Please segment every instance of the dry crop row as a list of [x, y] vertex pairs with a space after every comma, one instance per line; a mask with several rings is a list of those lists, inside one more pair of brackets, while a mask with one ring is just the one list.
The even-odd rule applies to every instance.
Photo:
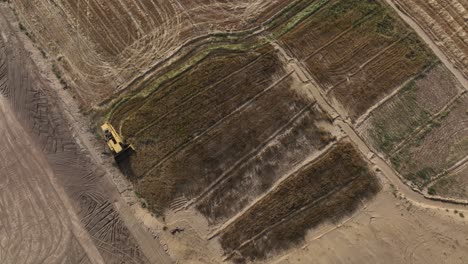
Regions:
[[418, 74], [432, 63], [435, 58], [429, 50], [416, 35], [409, 30], [398, 17], [379, 1], [371, 1], [357, 0], [355, 1], [331, 1], [317, 13], [306, 20], [295, 29], [283, 36], [281, 40], [291, 53], [303, 63], [323, 89], [328, 93], [330, 98], [336, 98], [348, 111], [351, 118], [355, 120], [368, 109], [411, 77]]
[[221, 242], [224, 249], [229, 253], [240, 251], [241, 255], [234, 258], [242, 258], [253, 259], [265, 257], [269, 250], [288, 247], [304, 238], [306, 230], [326, 221], [336, 221], [352, 211], [361, 204], [363, 200], [373, 196], [380, 188], [378, 181], [357, 152], [351, 144], [344, 142], [340, 142], [326, 154], [302, 168], [265, 197], [259, 201], [243, 215], [223, 231], [221, 235]]

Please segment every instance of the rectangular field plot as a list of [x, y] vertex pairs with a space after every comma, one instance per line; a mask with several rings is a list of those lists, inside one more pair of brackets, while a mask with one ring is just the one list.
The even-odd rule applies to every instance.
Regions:
[[301, 61], [330, 97], [336, 98], [348, 111], [351, 118], [355, 120], [368, 109], [411, 77], [416, 75], [433, 62], [435, 58], [426, 46], [403, 23], [389, 8], [377, 1], [357, 0], [353, 1], [332, 1], [293, 30], [281, 38], [281, 42]]
[[[352, 145], [346, 142], [340, 142], [317, 160], [306, 165], [283, 182], [276, 188], [255, 204], [246, 212], [223, 230], [221, 234], [221, 244], [226, 252], [234, 254], [234, 258], [245, 259], [251, 259], [262, 258], [272, 251], [286, 248], [299, 242], [303, 239], [308, 229], [312, 228], [326, 221], [337, 221], [344, 216], [353, 212], [365, 200], [371, 197], [381, 188], [377, 179], [368, 168], [367, 164], [362, 159]], [[240, 252], [239, 256], [233, 252]]]
[[[138, 97], [123, 104], [114, 113], [112, 121], [138, 150], [124, 166], [136, 185], [136, 189], [149, 202], [151, 209], [161, 212], [168, 208], [173, 200], [182, 197], [195, 200], [198, 208], [214, 222], [218, 222], [236, 213], [258, 195], [269, 189], [283, 173], [312, 153], [322, 148], [335, 138], [323, 126], [330, 123], [330, 119], [315, 106], [315, 102], [299, 93], [293, 88], [294, 80], [292, 73], [284, 70], [274, 51], [268, 47], [248, 53], [214, 53], [197, 65], [164, 84], [146, 98]], [[215, 197], [220, 201], [214, 207], [205, 197]], [[226, 210], [230, 199], [236, 199], [239, 203]], [[235, 184], [237, 189], [228, 194], [224, 190], [229, 189]]]
[[468, 155], [468, 96], [464, 95], [458, 98], [451, 106], [440, 115], [429, 123], [423, 130], [413, 137], [400, 149], [392, 155], [392, 161], [402, 175], [420, 186], [423, 186], [432, 180], [433, 177], [445, 171]]
[[438, 113], [455, 99], [462, 91], [462, 87], [445, 67], [441, 64], [437, 64], [411, 81], [394, 96], [369, 114], [368, 118], [361, 124], [358, 125], [358, 132], [373, 148], [383, 153], [388, 154], [392, 153], [399, 144], [418, 129], [428, 124], [433, 116]]
[[269, 190], [278, 179], [289, 176], [295, 169], [309, 157], [313, 155], [320, 149], [333, 139], [328, 132], [317, 126], [317, 122], [327, 122], [325, 117], [316, 109], [312, 107], [307, 107], [291, 120], [286, 126], [275, 138], [262, 144], [254, 152], [242, 158], [241, 162], [223, 172], [223, 180], [216, 184], [208, 187], [204, 195], [197, 204], [197, 209], [205, 215], [211, 224], [218, 224], [232, 217], [238, 213], [256, 198]]

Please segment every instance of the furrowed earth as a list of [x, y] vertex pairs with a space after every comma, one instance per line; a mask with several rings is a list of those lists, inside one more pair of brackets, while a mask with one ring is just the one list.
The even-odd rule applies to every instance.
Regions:
[[[468, 105], [464, 39], [467, 1], [325, 0], [268, 1], [264, 0], [136, 0], [86, 1], [12, 0], [0, 2], [0, 168], [0, 263], [454, 263], [468, 263], [468, 226]], [[115, 162], [99, 127], [108, 121], [135, 151]]]

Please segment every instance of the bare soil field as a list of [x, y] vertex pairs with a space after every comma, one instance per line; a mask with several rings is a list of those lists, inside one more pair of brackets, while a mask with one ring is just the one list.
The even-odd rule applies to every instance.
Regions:
[[47, 53], [56, 58], [58, 74], [73, 88], [78, 98], [87, 109], [110, 97], [118, 90], [125, 89], [135, 76], [139, 76], [151, 68], [154, 64], [168, 56], [189, 40], [214, 32], [255, 28], [276, 12], [287, 5], [286, 1], [245, 0], [234, 3], [214, 0], [184, 1], [172, 1], [168, 0], [150, 1], [146, 0], [138, 1], [98, 1], [84, 2], [72, 0], [63, 0], [52, 3], [42, 0], [17, 0], [11, 1], [24, 27], [33, 38], [38, 41]]
[[304, 64], [313, 77], [330, 97], [336, 98], [346, 109], [354, 121], [369, 108], [406, 81], [430, 65], [435, 58], [428, 49], [415, 34], [410, 31], [395, 14], [379, 1], [366, 1], [331, 1], [314, 15], [309, 18], [293, 30], [282, 37], [281, 41], [300, 62]]
[[468, 262], [467, 247], [468, 249], [466, 215], [462, 218], [459, 211], [422, 207], [412, 203], [401, 197], [393, 197], [391, 187], [387, 185], [385, 189], [374, 198], [372, 203], [366, 204], [365, 208], [346, 218], [337, 225], [323, 224], [308, 232], [305, 238], [305, 245], [279, 255], [266, 261], [259, 261], [253, 263], [272, 264], [327, 264], [331, 263], [344, 264], [379, 263], [385, 264], [402, 263], [424, 264], [429, 263], [445, 263], [462, 264]]
[[467, 42], [468, 38], [465, 28], [466, 18], [468, 14], [467, 10], [468, 4], [466, 1], [450, 0], [426, 1], [420, 0], [393, 0], [397, 7], [402, 10], [414, 19], [420, 26], [435, 42], [442, 50], [455, 66], [463, 73], [465, 77], [468, 77], [468, 60], [467, 56], [468, 48]]

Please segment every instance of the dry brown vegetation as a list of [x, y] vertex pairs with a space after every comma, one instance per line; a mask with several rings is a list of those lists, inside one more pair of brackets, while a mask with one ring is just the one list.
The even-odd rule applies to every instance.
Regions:
[[[220, 190], [227, 189], [238, 182], [246, 179], [249, 167], [267, 166], [267, 162], [279, 162], [275, 169], [287, 169], [280, 162], [304, 159], [309, 153], [321, 148], [333, 139], [328, 132], [316, 126], [317, 121], [329, 122], [327, 117], [313, 107], [314, 103], [291, 89], [292, 75], [284, 70], [274, 51], [268, 48], [262, 48], [248, 53], [235, 53], [217, 52], [210, 55], [203, 61], [177, 77], [168, 81], [146, 98], [140, 97], [129, 101], [114, 112], [113, 119], [128, 139], [138, 150], [125, 165], [125, 169], [133, 180], [139, 193], [147, 200], [151, 209], [161, 212], [169, 206], [171, 201], [181, 196], [185, 196], [189, 199], [195, 198], [218, 186], [210, 186], [218, 181]], [[247, 201], [268, 189], [281, 175], [279, 171], [272, 174], [264, 172], [253, 178], [257, 182], [248, 187], [259, 188], [244, 198], [244, 202], [232, 207], [230, 214], [234, 213], [246, 205]], [[291, 153], [280, 154], [279, 149], [285, 149], [289, 142]], [[216, 217], [221, 217], [224, 205], [220, 204], [216, 210], [221, 210]], [[199, 208], [204, 207], [204, 211], [211, 210], [211, 206], [202, 204]], [[217, 197], [227, 203], [229, 198]]]
[[457, 68], [461, 70], [464, 75], [468, 78], [468, 60], [467, 56], [468, 50], [468, 37], [465, 30], [467, 13], [468, 2], [461, 0], [439, 0], [435, 1], [415, 0], [392, 0], [397, 4], [399, 8], [403, 10], [413, 18], [421, 27], [436, 43], [453, 62]]
[[[380, 184], [363, 155], [348, 141], [357, 140], [341, 124], [348, 114], [360, 135], [372, 148], [389, 159], [400, 174], [422, 188], [438, 179], [428, 193], [458, 198], [466, 198], [466, 170], [458, 166], [468, 154], [468, 99], [466, 92], [417, 35], [381, 0], [299, 0], [295, 1], [239, 0], [136, 0], [85, 1], [65, 0], [10, 0], [22, 22], [18, 25], [54, 62], [53, 71], [65, 85], [71, 84], [74, 93], [99, 121], [109, 120], [137, 151], [119, 165], [134, 185], [135, 190], [151, 213], [163, 214], [164, 232], [173, 222], [165, 219], [184, 213], [191, 214], [195, 208], [208, 222], [209, 237], [218, 237], [227, 258], [236, 262], [258, 260], [301, 243], [311, 229], [327, 222], [336, 223], [354, 212], [380, 190]], [[86, 170], [89, 162], [74, 141], [68, 138], [61, 143], [60, 134], [71, 134], [47, 115], [49, 102], [39, 93], [33, 95], [32, 130], [37, 132], [56, 174], [67, 180], [67, 190], [79, 190], [71, 195], [81, 210], [82, 222], [106, 257], [132, 258], [139, 263], [146, 261], [118, 214], [111, 201], [101, 195], [105, 190], [97, 187], [103, 173], [93, 167]], [[452, 0], [453, 7], [441, 6], [442, 18], [433, 18], [438, 1], [409, 0], [405, 5], [413, 7], [418, 21], [431, 24], [429, 32], [448, 41], [440, 43], [465, 72], [465, 35], [457, 30], [465, 24], [461, 17], [467, 12]], [[187, 237], [205, 228], [204, 223], [180, 235]], [[7, 96], [14, 91], [0, 82], [0, 91]], [[337, 111], [341, 115], [335, 124], [321, 106], [334, 116]], [[0, 59], [0, 74], [5, 71], [6, 59], [4, 54]], [[439, 28], [447, 28], [451, 36], [444, 35]], [[325, 102], [316, 96], [321, 93], [325, 96]]]
[[257, 203], [238, 219], [224, 230], [221, 235], [221, 242], [224, 249], [230, 254], [237, 250], [247, 259], [263, 258], [271, 250], [284, 248], [302, 240], [307, 230], [325, 221], [335, 221], [352, 212], [365, 200], [373, 196], [380, 188], [377, 178], [370, 172], [366, 164], [351, 144], [342, 141], [319, 159], [310, 163], [302, 168], [265, 197]]
[[426, 125], [430, 121], [433, 116], [437, 114], [458, 95], [460, 94], [463, 88], [443, 65], [437, 64], [432, 67], [409, 82], [393, 97], [387, 101], [374, 111], [370, 113], [369, 118], [359, 126], [358, 131], [375, 149], [381, 152], [389, 154], [405, 139], [422, 126]]
[[316, 14], [312, 16], [295, 29], [281, 38], [286, 47], [305, 65], [324, 90], [331, 96], [337, 98], [348, 110], [351, 117], [355, 119], [361, 115], [369, 108], [404, 82], [409, 78], [417, 74], [432, 63], [434, 57], [426, 46], [422, 43], [418, 37], [407, 28], [395, 14], [378, 1], [355, 0], [353, 1], [332, 1]]
[[261, 146], [261, 150], [253, 156], [249, 157], [234, 170], [232, 170], [224, 173], [228, 175], [224, 181], [219, 183], [219, 186], [210, 190], [197, 205], [197, 209], [207, 217], [211, 224], [217, 224], [231, 218], [249, 204], [257, 197], [269, 190], [275, 182], [282, 177], [286, 176], [299, 167], [306, 158], [314, 154], [317, 150], [322, 148], [333, 139], [328, 132], [316, 126], [316, 122], [327, 119], [316, 109], [308, 107], [293, 120], [283, 134], [279, 135], [275, 141]]
[[466, 101], [463, 88], [443, 65], [437, 64], [407, 83], [398, 93], [369, 114], [369, 118], [362, 123], [358, 129], [359, 133], [378, 151], [385, 154], [391, 159], [393, 164], [401, 174], [421, 187], [425, 186], [434, 177], [448, 169], [468, 154], [467, 150], [464, 146], [467, 136], [464, 128], [466, 119]]
[[454, 171], [442, 178], [435, 182], [435, 183], [430, 189], [433, 193], [433, 194], [445, 197], [467, 200], [468, 198], [468, 166], [465, 165], [455, 171]]
[[287, 5], [289, 1], [242, 0], [234, 3], [216, 0], [178, 1], [157, 0], [153, 1], [114, 0], [110, 1], [87, 1], [63, 0], [51, 2], [44, 0], [13, 0], [12, 3], [25, 29], [49, 53], [58, 60], [58, 64], [65, 69], [67, 82], [72, 85], [78, 97], [87, 107], [94, 106], [121, 89], [126, 89], [129, 82], [134, 78], [140, 76], [154, 64], [168, 56], [189, 40], [216, 32], [222, 32], [234, 30], [243, 30], [257, 27], [271, 16]]
[[435, 119], [431, 121], [428, 125], [400, 150], [392, 156], [392, 160], [400, 172], [406, 177], [420, 186], [423, 186], [432, 180], [433, 177], [443, 172], [468, 155], [468, 118], [467, 110], [468, 98], [465, 93], [465, 95], [455, 100], [454, 104], [443, 113]]

